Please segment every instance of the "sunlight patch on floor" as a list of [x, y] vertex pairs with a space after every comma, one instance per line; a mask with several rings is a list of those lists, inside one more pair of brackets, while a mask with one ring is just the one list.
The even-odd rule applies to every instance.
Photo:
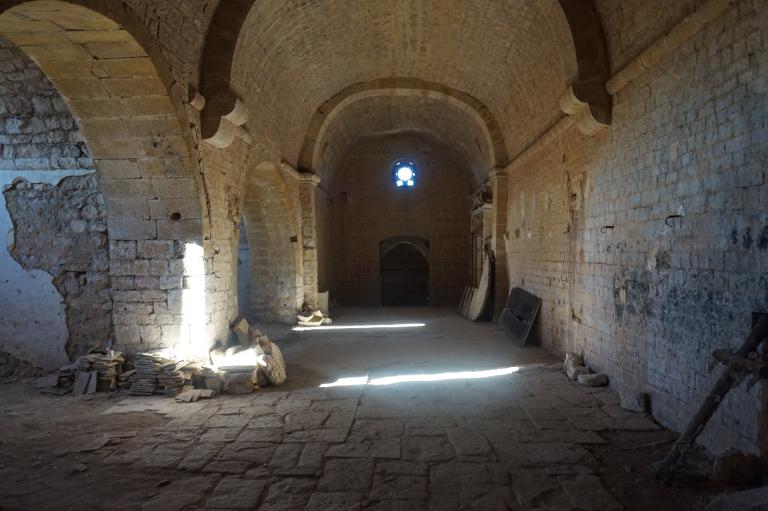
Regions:
[[372, 379], [367, 376], [340, 378], [336, 382], [321, 384], [320, 388], [367, 385], [380, 386], [402, 383], [415, 382], [429, 382], [474, 379], [479, 379], [502, 376], [512, 374], [520, 370], [522, 366], [514, 366], [510, 367], [487, 370], [467, 371], [448, 372], [429, 374], [410, 374], [381, 377]]
[[298, 332], [307, 331], [328, 331], [351, 330], [365, 330], [388, 329], [415, 328], [421, 328], [427, 325], [424, 323], [392, 323], [390, 324], [370, 324], [348, 325], [337, 325], [317, 326], [305, 327], [301, 326], [295, 327], [291, 330]]

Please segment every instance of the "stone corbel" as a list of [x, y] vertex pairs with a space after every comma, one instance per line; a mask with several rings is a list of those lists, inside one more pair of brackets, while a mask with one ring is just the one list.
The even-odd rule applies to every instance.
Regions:
[[216, 134], [203, 140], [214, 147], [221, 149], [229, 147], [234, 142], [236, 138], [240, 138], [250, 145], [253, 143], [253, 139], [246, 129], [243, 127], [249, 118], [249, 111], [245, 103], [237, 99], [232, 110], [228, 114], [221, 116]]
[[586, 136], [593, 136], [602, 131], [608, 128], [609, 124], [605, 116], [599, 114], [599, 106], [592, 105], [587, 101], [580, 99], [572, 84], [559, 98], [560, 109], [566, 114], [573, 117], [579, 131]]
[[198, 91], [190, 89], [190, 98], [189, 103], [196, 111], [201, 112], [203, 111], [206, 105], [206, 98]]
[[321, 183], [321, 179], [317, 174], [311, 173], [299, 173], [299, 180], [302, 182], [307, 182], [317, 186]]

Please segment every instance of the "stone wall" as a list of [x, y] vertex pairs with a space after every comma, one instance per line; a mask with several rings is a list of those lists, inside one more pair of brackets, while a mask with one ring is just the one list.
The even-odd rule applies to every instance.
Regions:
[[48, 369], [63, 365], [70, 358], [98, 344], [105, 344], [113, 340], [111, 313], [112, 309], [104, 202], [94, 175], [94, 166], [77, 124], [61, 95], [32, 60], [6, 40], [0, 39], [0, 183], [4, 192], [0, 199], [0, 307], [5, 317], [0, 327], [0, 349], [8, 353], [4, 360], [17, 369], [24, 366], [18, 359]]
[[301, 246], [298, 204], [298, 183], [294, 177], [283, 172], [279, 166], [272, 162], [260, 162], [254, 161], [248, 168], [244, 190], [243, 213], [251, 255], [252, 312], [256, 320], [263, 322], [293, 323], [302, 303], [303, 273], [301, 263]]
[[333, 280], [333, 259], [329, 256], [333, 248], [332, 239], [332, 234], [335, 229], [332, 215], [334, 202], [321, 182], [317, 192], [317, 246], [318, 268], [318, 288], [319, 292], [324, 292], [328, 290]]
[[67, 355], [72, 357], [86, 353], [91, 347], [109, 345], [113, 342], [112, 323], [112, 297], [109, 272], [109, 254], [103, 195], [99, 191], [94, 174], [65, 177], [58, 185], [34, 184], [21, 180], [4, 191], [6, 205], [14, 226], [14, 240], [9, 249], [12, 255], [24, 268], [42, 270], [53, 276], [53, 282], [65, 304], [68, 335], [65, 347]]
[[[433, 305], [456, 305], [469, 278], [470, 258], [469, 215], [471, 184], [470, 171], [453, 151], [426, 138], [412, 134], [375, 138], [352, 150], [330, 184], [333, 201], [333, 243], [327, 255], [334, 263], [331, 296], [342, 305], [380, 305], [380, 241], [397, 236], [415, 236], [430, 240], [430, 281], [431, 301]], [[419, 166], [416, 185], [411, 189], [397, 189], [392, 181], [391, 167], [398, 158], [412, 158]]]
[[62, 97], [36, 64], [13, 44], [0, 37], [0, 170], [53, 170], [94, 169], [93, 164], [75, 120]]
[[[511, 284], [521, 286], [542, 297], [543, 303], [536, 329], [546, 348], [561, 355], [566, 351], [582, 352], [590, 366], [611, 376], [614, 387], [650, 393], [653, 415], [665, 425], [680, 430], [690, 418], [717, 376], [706, 373], [712, 349], [738, 346], [749, 331], [753, 312], [768, 310], [768, 186], [765, 175], [768, 114], [765, 83], [756, 57], [766, 50], [758, 29], [755, 1], [742, 0], [690, 41], [615, 97], [614, 123], [606, 133], [589, 140], [570, 127], [509, 166], [508, 257]], [[757, 451], [760, 388], [747, 392], [742, 387], [730, 394], [702, 437], [705, 444], [717, 453], [729, 447]]]

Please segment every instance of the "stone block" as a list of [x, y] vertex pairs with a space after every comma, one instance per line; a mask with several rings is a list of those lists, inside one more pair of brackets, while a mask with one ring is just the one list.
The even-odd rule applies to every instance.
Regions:
[[103, 178], [99, 181], [104, 194], [108, 199], [119, 198], [127, 199], [152, 198], [154, 197], [150, 179], [145, 178], [135, 179], [113, 179]]
[[89, 139], [88, 147], [91, 151], [92, 156], [97, 159], [129, 159], [141, 154], [141, 148], [137, 141], [132, 139], [118, 140], [106, 140], [97, 137]]
[[117, 198], [107, 197], [107, 211], [111, 223], [112, 219], [125, 219], [126, 221], [137, 220], [150, 220], [150, 209], [146, 198]]
[[188, 198], [197, 197], [197, 190], [195, 181], [191, 178], [152, 178], [151, 179], [152, 187], [157, 198]]
[[187, 158], [171, 157], [152, 157], [139, 159], [139, 163], [144, 175], [152, 177], [188, 177], [191, 164]]
[[165, 135], [160, 137], [150, 137], [137, 139], [145, 156], [152, 157], [159, 157], [164, 158], [177, 155], [183, 155], [187, 154], [187, 147], [184, 139], [178, 136]]
[[80, 124], [82, 131], [87, 139], [92, 140], [125, 140], [129, 138], [129, 133], [122, 118], [87, 118], [81, 120]]
[[198, 219], [192, 219], [186, 220], [182, 219], [181, 221], [163, 220], [157, 220], [157, 225], [158, 239], [186, 240], [186, 241], [202, 239], [202, 222]]
[[182, 219], [198, 219], [203, 218], [199, 200], [195, 198], [191, 199], [158, 199], [149, 201], [150, 214], [152, 218], [160, 220], [169, 220], [172, 214], [177, 213], [181, 214]]
[[125, 106], [120, 99], [111, 99], [107, 98], [99, 99], [92, 98], [88, 99], [74, 100], [70, 99], [69, 104], [71, 108], [78, 116], [87, 118], [92, 117], [103, 117], [112, 118], [126, 115], [127, 111]]
[[113, 276], [133, 276], [133, 266], [131, 261], [129, 260], [122, 261], [118, 260], [111, 260], [110, 263], [110, 274]]
[[133, 261], [133, 274], [137, 276], [153, 276], [166, 275], [168, 272], [168, 268], [167, 261], [163, 259], [142, 259]]
[[113, 78], [132, 77], [146, 77], [153, 76], [156, 72], [154, 66], [149, 58], [117, 58], [100, 61], [100, 64], [106, 75]]
[[155, 344], [160, 342], [162, 335], [161, 328], [155, 325], [140, 325], [140, 331], [141, 339], [144, 344]]
[[136, 116], [148, 115], [174, 114], [175, 110], [169, 98], [165, 95], [160, 95], [156, 96], [148, 96], [137, 98], [125, 98], [123, 102], [125, 110], [128, 115], [138, 115]]
[[120, 59], [120, 60], [133, 58], [146, 57], [146, 54], [141, 46], [134, 40], [129, 39], [122, 41], [98, 42], [92, 42], [84, 43], [84, 46], [91, 55], [98, 59]]
[[164, 85], [158, 78], [150, 77], [142, 77], [138, 78], [111, 78], [102, 80], [104, 87], [108, 90], [111, 97], [129, 98], [140, 96], [153, 96], [166, 94], [166, 90]]
[[178, 121], [176, 117], [172, 115], [164, 115], [162, 116], [145, 116], [129, 118], [126, 121], [128, 129], [132, 137], [140, 138], [147, 137], [160, 137], [173, 132], [178, 131], [179, 127]]
[[132, 218], [118, 217], [109, 219], [109, 237], [113, 240], [147, 240], [157, 238], [157, 225], [154, 220], [136, 220]]
[[175, 255], [175, 242], [171, 240], [144, 240], [136, 242], [135, 255], [136, 253], [138, 257], [146, 259], [172, 259]]
[[141, 178], [142, 174], [136, 159], [125, 159], [123, 160], [100, 160], [96, 162], [96, 164], [100, 177], [108, 179], [132, 179]]
[[123, 291], [136, 289], [136, 284], [135, 277], [131, 276], [113, 276], [111, 280], [113, 289]]
[[166, 300], [166, 292], [162, 290], [145, 290], [139, 292], [140, 301], [145, 302], [162, 302]]
[[114, 327], [116, 344], [119, 346], [138, 344], [141, 342], [141, 337], [139, 329], [139, 325], [115, 325]]
[[24, 47], [24, 52], [31, 58], [42, 65], [44, 69], [46, 61], [63, 62], [74, 62], [90, 60], [90, 56], [81, 46], [74, 44], [68, 44], [61, 40], [58, 44], [46, 45], [30, 45]]
[[94, 78], [76, 78], [74, 79], [61, 79], [56, 81], [56, 86], [63, 96], [73, 100], [86, 99], [93, 99], [108, 98], [109, 96], [100, 79]]
[[110, 243], [110, 259], [135, 259], [137, 254], [135, 241], [114, 241]]
[[75, 43], [81, 44], [86, 43], [120, 42], [132, 40], [132, 36], [124, 30], [110, 27], [102, 30], [74, 30], [66, 32], [67, 39]]

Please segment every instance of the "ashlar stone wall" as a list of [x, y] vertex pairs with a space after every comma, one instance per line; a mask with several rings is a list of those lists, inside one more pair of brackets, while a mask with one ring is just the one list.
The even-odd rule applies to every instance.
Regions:
[[[616, 96], [613, 125], [603, 134], [589, 140], [572, 128], [563, 130], [509, 166], [508, 257], [510, 281], [542, 297], [543, 303], [536, 329], [546, 348], [561, 355], [568, 350], [584, 354], [588, 365], [609, 375], [613, 385], [628, 392], [645, 392], [650, 395], [653, 415], [664, 425], [680, 430], [687, 424], [717, 376], [706, 371], [713, 349], [738, 347], [750, 329], [753, 312], [768, 312], [768, 184], [766, 178], [768, 123], [764, 54], [767, 48], [759, 27], [758, 1], [739, 0], [708, 27]], [[718, 453], [730, 447], [751, 451], [759, 450], [761, 388], [757, 386], [749, 393], [742, 386], [730, 394], [702, 436], [705, 445]]]
[[[330, 232], [332, 241], [327, 246], [327, 253], [319, 253], [320, 261], [327, 257], [334, 264], [331, 297], [343, 305], [380, 305], [380, 242], [395, 236], [414, 236], [429, 240], [430, 291], [432, 305], [453, 305], [459, 302], [463, 288], [468, 283], [470, 264], [470, 209], [471, 178], [468, 168], [457, 154], [425, 137], [413, 133], [380, 137], [361, 144], [351, 151], [328, 187], [333, 201], [329, 210], [332, 216]], [[397, 189], [392, 179], [391, 167], [398, 158], [412, 158], [419, 166], [416, 184], [413, 189]], [[319, 217], [318, 225], [326, 221]]]

